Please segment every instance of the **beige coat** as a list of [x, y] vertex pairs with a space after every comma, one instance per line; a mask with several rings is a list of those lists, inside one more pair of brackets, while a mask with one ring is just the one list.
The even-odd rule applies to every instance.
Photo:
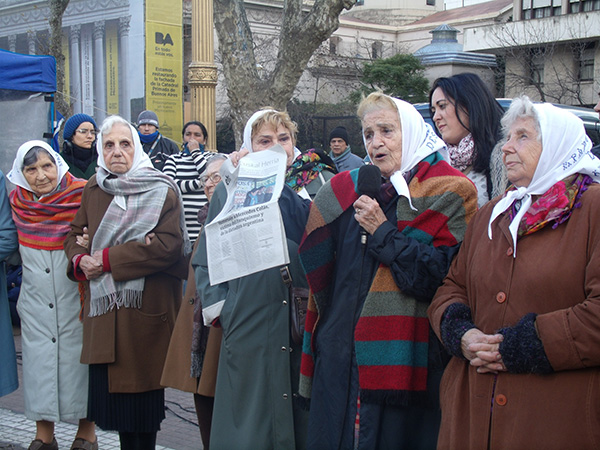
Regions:
[[494, 202], [486, 205], [475, 217], [469, 226], [465, 239], [444, 283], [439, 289], [429, 309], [431, 325], [439, 337], [442, 314], [451, 303], [460, 302], [470, 307], [475, 325], [485, 333], [493, 333], [502, 327], [514, 326], [526, 313], [537, 313], [537, 330], [554, 373], [547, 375], [501, 373], [497, 376], [479, 373], [466, 360], [453, 357], [445, 371], [440, 388], [442, 419], [438, 447], [442, 449], [600, 449], [600, 185], [594, 184], [582, 195], [580, 208], [575, 208], [569, 220], [553, 230], [550, 225], [518, 240], [517, 257], [513, 257], [512, 239], [508, 230], [509, 220], [507, 214], [502, 215], [492, 224], [493, 240], [488, 239], [487, 228]]
[[[109, 248], [109, 259], [112, 275], [115, 280], [121, 281], [145, 277], [141, 309], [129, 308], [115, 309], [101, 316], [89, 317], [89, 287], [87, 287], [84, 308], [82, 364], [108, 364], [109, 392], [137, 393], [161, 388], [160, 379], [171, 334], [175, 324], [176, 310], [182, 296], [182, 280], [187, 274], [187, 261], [182, 255], [182, 235], [179, 222], [181, 204], [173, 191], [169, 189], [158, 223], [153, 231], [157, 235], [150, 244], [131, 242]], [[84, 189], [81, 207], [71, 225], [72, 229], [65, 241], [65, 250], [69, 259], [68, 276], [73, 278], [72, 256], [82, 253], [82, 247], [76, 244], [76, 236], [81, 235], [84, 226], [88, 227], [91, 242], [113, 197], [101, 190], [93, 176]]]
[[[222, 332], [221, 328], [211, 327], [207, 330], [209, 334], [200, 380], [190, 377], [191, 355], [191, 346], [193, 327], [194, 304], [196, 297], [196, 285], [193, 267], [190, 263], [188, 278], [183, 302], [179, 311], [169, 347], [160, 383], [165, 386], [210, 397], [214, 397]], [[198, 240], [194, 247], [194, 255], [197, 248]]]

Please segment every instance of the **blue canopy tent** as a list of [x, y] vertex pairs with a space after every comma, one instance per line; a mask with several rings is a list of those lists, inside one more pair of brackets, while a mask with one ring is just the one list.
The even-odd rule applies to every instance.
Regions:
[[0, 148], [0, 169], [6, 174], [12, 167], [12, 163], [17, 150], [22, 143], [34, 139], [44, 140], [50, 143], [53, 137], [54, 123], [54, 93], [56, 89], [56, 63], [53, 56], [40, 56], [19, 54], [7, 51], [0, 50], [0, 137], [2, 144]]

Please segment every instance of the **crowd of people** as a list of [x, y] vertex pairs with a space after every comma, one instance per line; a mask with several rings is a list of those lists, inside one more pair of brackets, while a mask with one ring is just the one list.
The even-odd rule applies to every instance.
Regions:
[[[265, 106], [247, 119], [241, 149], [228, 155], [206, 148], [208, 133], [201, 121], [185, 123], [180, 146], [161, 134], [157, 113], [143, 110], [135, 126], [120, 116], [109, 116], [99, 127], [91, 116], [76, 113], [65, 122], [61, 153], [42, 141], [27, 141], [17, 151], [7, 180], [15, 186], [7, 196], [4, 175], [0, 174], [0, 396], [18, 387], [15, 351], [6, 296], [5, 261], [17, 251], [24, 271], [18, 310], [21, 321], [25, 415], [37, 425], [29, 450], [58, 450], [53, 426], [62, 419], [79, 421], [71, 450], [101, 449], [95, 428], [118, 431], [122, 450], [154, 449], [164, 413], [164, 388], [169, 387], [192, 393], [201, 435], [188, 437], [206, 449], [461, 449], [598, 448], [600, 444], [600, 405], [596, 400], [600, 368], [600, 233], [595, 202], [600, 203], [600, 166], [581, 120], [566, 110], [518, 96], [505, 113], [478, 75], [466, 73], [435, 80], [429, 96], [434, 128], [410, 104], [377, 91], [362, 99], [357, 110], [367, 159], [353, 154], [347, 129], [337, 126], [329, 135], [330, 152], [296, 148], [297, 126], [286, 112]], [[249, 192], [248, 207], [276, 198], [288, 263], [212, 284], [208, 249], [213, 243], [205, 228], [226, 206], [228, 191], [221, 177], [249, 155], [279, 146], [286, 152], [282, 192], [263, 186]], [[302, 290], [308, 292], [303, 339], [293, 340], [291, 310]]]

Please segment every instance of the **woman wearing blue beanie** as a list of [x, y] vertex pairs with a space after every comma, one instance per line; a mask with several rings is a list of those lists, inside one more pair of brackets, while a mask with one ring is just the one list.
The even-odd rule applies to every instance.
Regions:
[[95, 174], [97, 166], [97, 155], [95, 143], [97, 126], [93, 118], [86, 114], [75, 114], [68, 119], [65, 123], [63, 131], [63, 149], [60, 154], [65, 160], [69, 167], [69, 172], [74, 176], [78, 178], [88, 179]]

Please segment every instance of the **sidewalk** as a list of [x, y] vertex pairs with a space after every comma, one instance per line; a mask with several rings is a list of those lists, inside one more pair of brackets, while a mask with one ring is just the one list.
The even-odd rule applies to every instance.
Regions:
[[[202, 450], [202, 445], [197, 425], [193, 399], [193, 395], [172, 389], [167, 389], [165, 394], [166, 408], [166, 417], [157, 436], [157, 450]], [[24, 417], [22, 385], [18, 390], [6, 396], [0, 398], [0, 450], [26, 450], [35, 435], [35, 423]], [[61, 422], [56, 424], [55, 433], [60, 449], [69, 449], [75, 435], [77, 427], [76, 423]], [[118, 435], [114, 432], [108, 432], [97, 429], [100, 450], [116, 450], [120, 449]], [[21, 339], [20, 334], [15, 336], [15, 344], [17, 352], [17, 359], [20, 385], [22, 376], [21, 363]]]

